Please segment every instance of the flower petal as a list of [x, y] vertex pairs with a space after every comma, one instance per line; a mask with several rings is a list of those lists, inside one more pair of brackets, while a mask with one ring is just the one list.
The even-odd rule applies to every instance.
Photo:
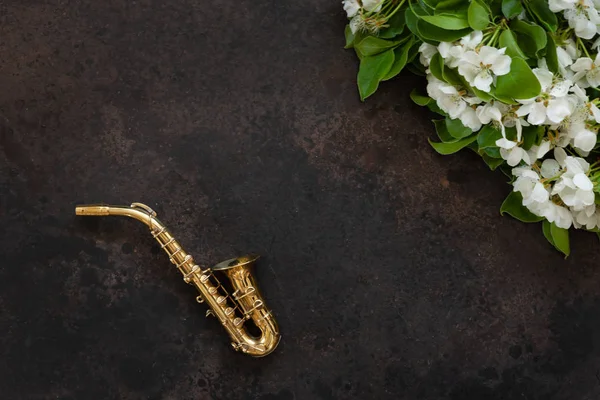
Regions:
[[555, 83], [549, 93], [551, 95], [555, 97], [562, 97], [567, 95], [573, 83], [569, 80], [562, 80], [562, 81]]
[[564, 168], [566, 165], [566, 161], [567, 155], [564, 149], [560, 147], [556, 147], [554, 150], [554, 157], [560, 165]]
[[512, 60], [509, 56], [504, 55], [500, 55], [492, 65], [490, 69], [494, 72], [495, 75], [500, 76], [504, 75], [510, 72], [510, 68]]
[[585, 57], [583, 57], [578, 59], [571, 65], [571, 69], [576, 72], [582, 71], [586, 71], [591, 69], [593, 62], [591, 58]]
[[571, 103], [565, 98], [559, 98], [548, 101], [547, 116], [550, 121], [554, 123], [559, 123], [563, 121], [565, 117], [571, 114], [572, 110]]
[[485, 92], [489, 92], [491, 89], [491, 84], [493, 83], [493, 79], [490, 73], [485, 69], [481, 69], [481, 70], [475, 77], [473, 83], [476, 88]]
[[583, 173], [577, 173], [573, 178], [573, 183], [580, 189], [586, 191], [591, 191], [593, 188], [593, 184], [589, 178]]
[[592, 150], [596, 144], [597, 138], [596, 134], [586, 129], [584, 129], [577, 134], [574, 140], [573, 146], [583, 151], [588, 152]]
[[501, 138], [501, 139], [496, 140], [495, 144], [499, 147], [503, 149], [507, 149], [508, 150], [514, 148], [517, 144], [516, 142], [512, 141], [509, 140], [505, 138]]
[[560, 170], [560, 166], [558, 162], [556, 160], [552, 159], [547, 159], [542, 162], [541, 169], [541, 173], [542, 177], [547, 178], [551, 178], [557, 176]]
[[530, 124], [535, 125], [539, 125], [543, 124], [546, 120], [546, 108], [542, 102], [536, 102], [532, 104], [531, 110], [528, 116], [527, 120]]
[[538, 182], [537, 182], [532, 192], [531, 196], [534, 201], [541, 203], [549, 200], [549, 193], [542, 183]]
[[544, 92], [552, 85], [553, 75], [550, 71], [546, 69], [535, 68], [534, 67], [533, 72], [535, 74], [539, 81], [542, 89], [542, 92]]

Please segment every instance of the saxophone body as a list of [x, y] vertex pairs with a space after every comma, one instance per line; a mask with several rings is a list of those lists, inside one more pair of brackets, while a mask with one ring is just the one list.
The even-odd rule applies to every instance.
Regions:
[[[140, 203], [134, 203], [130, 206], [92, 205], [76, 205], [76, 214], [84, 216], [108, 216], [113, 215], [130, 217], [145, 223], [150, 229], [152, 235], [167, 254], [170, 260], [182, 274], [185, 282], [196, 287], [199, 293], [195, 300], [199, 303], [206, 303], [209, 308], [205, 316], [213, 315], [219, 320], [231, 338], [233, 349], [255, 357], [261, 357], [270, 354], [277, 346], [281, 337], [278, 326], [271, 312], [266, 306], [257, 286], [251, 270], [258, 256], [250, 255], [224, 261], [211, 268], [202, 268], [194, 262], [193, 257], [186, 252], [167, 229], [156, 217], [156, 213], [149, 207]], [[219, 272], [229, 279], [233, 291], [230, 295], [214, 273]], [[250, 320], [261, 331], [258, 336], [249, 332], [247, 325]]]

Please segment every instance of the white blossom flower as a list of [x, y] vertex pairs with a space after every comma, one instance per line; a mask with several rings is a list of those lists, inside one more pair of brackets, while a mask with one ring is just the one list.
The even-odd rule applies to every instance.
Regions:
[[477, 115], [481, 122], [481, 123], [485, 125], [491, 122], [499, 127], [503, 137], [506, 138], [505, 127], [516, 128], [518, 143], [522, 138], [522, 126], [530, 126], [527, 122], [516, 114], [516, 108], [507, 105], [499, 101], [494, 101], [492, 102], [483, 104], [477, 108]]
[[[530, 199], [533, 194], [535, 188], [540, 182], [540, 178], [537, 172], [536, 172], [529, 167], [518, 167], [512, 169], [512, 174], [517, 177], [513, 184], [513, 191], [520, 192], [525, 201], [527, 198], [527, 203], [531, 203]], [[537, 198], [540, 198], [538, 188], [538, 194]]]
[[424, 42], [420, 46], [418, 50], [420, 55], [419, 58], [420, 61], [423, 66], [428, 67], [430, 63], [432, 57], [438, 52], [437, 47], [430, 44]]
[[477, 107], [476, 112], [477, 116], [482, 124], [486, 125], [493, 121], [494, 121], [500, 125], [503, 137], [505, 137], [505, 132], [504, 125], [502, 125], [502, 112], [500, 108], [508, 108], [504, 104], [497, 102], [486, 103]]
[[459, 43], [441, 42], [438, 46], [438, 50], [443, 59], [445, 64], [452, 68], [456, 68], [461, 61], [466, 51], [473, 50], [481, 43], [484, 34], [480, 31], [475, 31], [460, 39]]
[[600, 226], [600, 216], [596, 212], [596, 205], [585, 206], [584, 209], [573, 213], [574, 223], [577, 227], [585, 226], [586, 229], [593, 229]]
[[496, 76], [501, 76], [509, 73], [512, 59], [504, 54], [506, 48], [498, 49], [488, 46], [483, 46], [477, 50], [470, 50], [465, 52], [462, 58], [461, 62], [458, 66], [459, 73], [466, 78], [467, 81], [476, 88], [485, 92], [489, 92]]
[[342, 1], [344, 10], [347, 14], [347, 17], [350, 18], [354, 17], [357, 14], [361, 7], [358, 1], [359, 0], [344, 0]]
[[518, 100], [522, 105], [516, 113], [520, 117], [527, 116], [527, 122], [533, 125], [538, 125], [552, 123], [557, 124], [563, 121], [563, 119], [571, 114], [572, 110], [572, 104], [566, 96], [571, 86], [571, 81], [567, 80], [559, 80], [553, 83], [553, 74], [549, 71], [545, 69], [536, 68], [532, 70], [540, 82], [542, 94], [535, 98], [522, 100]]
[[[581, 38], [586, 39], [591, 39], [596, 35], [598, 30], [597, 25], [600, 24], [600, 17], [594, 3], [590, 0], [577, 0], [569, 7], [564, 9], [564, 16], [568, 21], [570, 28], [574, 29], [576, 35]], [[560, 3], [570, 3], [564, 0]]]
[[549, 0], [548, 4], [551, 11], [555, 13], [571, 8], [575, 5], [576, 0]]
[[572, 60], [574, 60], [580, 57], [581, 53], [581, 52], [577, 45], [573, 39], [570, 38], [563, 42], [563, 47], [565, 51], [569, 56]]
[[465, 52], [464, 46], [454, 44], [449, 42], [440, 42], [437, 48], [438, 51], [444, 60], [445, 64], [452, 68], [454, 68], [458, 66]]
[[569, 229], [573, 223], [573, 216], [570, 210], [567, 208], [556, 204], [551, 201], [543, 203], [535, 203], [527, 207], [531, 212], [539, 216], [546, 218], [549, 222], [553, 223], [559, 227], [565, 229]]
[[523, 205], [533, 213], [544, 218], [562, 228], [568, 229], [573, 222], [573, 218], [569, 209], [558, 205], [551, 201], [550, 196], [549, 185], [543, 183], [537, 172], [528, 167], [513, 168], [512, 173], [516, 178], [513, 184], [513, 191], [520, 192], [523, 198]]
[[459, 118], [463, 124], [465, 126], [469, 128], [474, 132], [479, 131], [483, 125], [477, 116], [476, 112], [473, 108], [473, 106], [469, 106], [460, 114]]
[[557, 60], [559, 64], [559, 66], [565, 67], [565, 68], [573, 64], [573, 60], [567, 51], [561, 47], [557, 47]]
[[[578, 57], [576, 57], [577, 52], [575, 47], [575, 53], [568, 47], [563, 48], [559, 46], [556, 49], [557, 53], [557, 57], [559, 72], [562, 77], [569, 80], [573, 81], [573, 77], [574, 73], [569, 67], [573, 64], [573, 60]], [[567, 42], [567, 46], [571, 46], [571, 43]], [[571, 57], [572, 53], [575, 57]], [[545, 68], [547, 69], [547, 65]]]
[[539, 159], [543, 158], [548, 152], [552, 147], [554, 145], [548, 140], [542, 140], [542, 141], [538, 147], [538, 145], [534, 145], [528, 150], [528, 154], [532, 163]]
[[555, 13], [574, 7], [575, 4], [577, 0], [549, 0], [548, 4], [551, 11]]
[[362, 18], [360, 14], [356, 14], [350, 21], [349, 24], [352, 34], [356, 34], [357, 31], [361, 30], [364, 25], [364, 23]]
[[570, 99], [573, 105], [573, 112], [563, 123], [562, 131], [566, 132], [569, 140], [574, 147], [586, 153], [590, 151], [595, 147], [597, 140], [597, 132], [593, 131], [589, 129], [589, 123], [600, 123], [600, 111], [594, 103], [589, 101], [588, 97], [585, 92], [578, 85], [574, 85], [571, 89], [572, 95]]
[[594, 120], [596, 123], [600, 123], [600, 111], [594, 103], [589, 101], [589, 98], [584, 90], [583, 90], [577, 85], [573, 85], [570, 90], [574, 94], [574, 98], [576, 106], [574, 111], [570, 118], [572, 121], [583, 122], [590, 120]]
[[364, 9], [367, 11], [372, 12], [376, 12], [380, 11], [382, 6], [383, 0], [362, 0], [362, 4]]
[[593, 61], [591, 58], [584, 57], [577, 59], [570, 67], [575, 73], [572, 80], [582, 88], [592, 87], [596, 87], [600, 86], [600, 52]]
[[531, 160], [527, 151], [520, 147], [519, 147], [517, 142], [509, 140], [505, 138], [500, 138], [495, 143], [500, 149], [500, 154], [503, 159], [506, 160], [508, 165], [513, 167], [517, 165], [523, 161], [527, 164], [531, 164]]
[[559, 163], [554, 159], [549, 158], [544, 160], [541, 165], [540, 170], [542, 177], [547, 179], [552, 178], [558, 175], [561, 169], [561, 167]]
[[574, 147], [586, 153], [590, 152], [595, 146], [597, 141], [597, 133], [590, 130], [586, 128], [585, 124], [571, 124], [569, 131], [569, 136], [572, 141], [573, 147]]
[[474, 31], [469, 34], [465, 36], [460, 39], [460, 43], [464, 48], [468, 50], [472, 50], [476, 48], [482, 41], [483, 37], [483, 32], [481, 31]]
[[453, 119], [461, 118], [462, 114], [467, 113], [466, 120], [471, 119], [471, 114], [476, 117], [475, 113], [471, 106], [479, 103], [482, 101], [477, 97], [468, 95], [466, 91], [460, 91], [455, 87], [434, 77], [429, 73], [428, 78], [427, 92], [429, 96], [436, 101], [437, 105]]
[[593, 191], [594, 186], [592, 182], [586, 174], [590, 166], [583, 158], [567, 156], [563, 149], [557, 148], [555, 151], [555, 159], [560, 164], [564, 171], [552, 189], [552, 195], [558, 195], [564, 203], [575, 211], [579, 211], [595, 203], [595, 195]]

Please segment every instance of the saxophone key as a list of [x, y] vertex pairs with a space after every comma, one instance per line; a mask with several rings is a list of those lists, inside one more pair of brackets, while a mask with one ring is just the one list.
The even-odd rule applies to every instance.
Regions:
[[197, 271], [201, 269], [200, 268], [198, 265], [194, 265], [189, 273], [186, 273], [184, 276], [184, 280], [186, 283], [190, 283], [192, 279], [191, 277], [196, 274]]

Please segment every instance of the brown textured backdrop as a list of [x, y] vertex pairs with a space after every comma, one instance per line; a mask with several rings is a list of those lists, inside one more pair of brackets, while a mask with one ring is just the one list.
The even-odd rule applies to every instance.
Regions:
[[[573, 256], [565, 261], [544, 242], [540, 227], [499, 217], [498, 208], [509, 189], [500, 173], [491, 173], [476, 156], [466, 152], [450, 157], [437, 156], [425, 141], [434, 133], [427, 113], [409, 102], [408, 92], [424, 83], [409, 74], [384, 85], [379, 94], [360, 104], [354, 84], [357, 62], [352, 52], [342, 50], [345, 19], [338, 1], [58, 0], [10, 0], [0, 2], [0, 339], [0, 398], [5, 399], [474, 399], [597, 399], [600, 395], [600, 270], [597, 238], [588, 234], [573, 235]], [[234, 353], [217, 321], [203, 318], [204, 311], [141, 224], [127, 219], [78, 219], [72, 214], [75, 202], [148, 202], [195, 257], [207, 264], [253, 250], [264, 255], [257, 272], [262, 289], [279, 320], [284, 337], [278, 351], [259, 361]]]

